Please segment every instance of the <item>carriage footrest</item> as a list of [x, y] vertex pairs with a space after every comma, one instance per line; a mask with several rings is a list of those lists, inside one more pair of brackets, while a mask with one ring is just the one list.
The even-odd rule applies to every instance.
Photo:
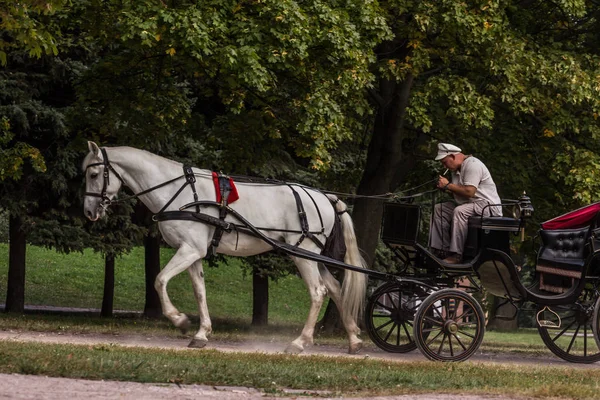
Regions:
[[570, 270], [554, 266], [555, 267], [544, 265], [537, 265], [536, 269], [539, 274], [539, 288], [546, 291], [559, 294], [564, 293], [575, 285], [575, 279], [581, 279], [581, 271]]

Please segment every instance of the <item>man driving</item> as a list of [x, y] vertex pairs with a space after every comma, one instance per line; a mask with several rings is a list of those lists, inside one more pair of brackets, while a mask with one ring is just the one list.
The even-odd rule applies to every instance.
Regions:
[[468, 218], [473, 215], [484, 215], [502, 216], [502, 207], [485, 207], [490, 204], [500, 204], [500, 198], [495, 184], [487, 167], [478, 159], [471, 155], [465, 155], [459, 147], [446, 143], [439, 143], [436, 161], [440, 161], [443, 167], [451, 171], [451, 180], [441, 175], [436, 183], [439, 189], [452, 194], [454, 201], [443, 202], [435, 205], [431, 223], [430, 236], [430, 247], [439, 255], [446, 257], [443, 262], [453, 264], [461, 263], [468, 230]]

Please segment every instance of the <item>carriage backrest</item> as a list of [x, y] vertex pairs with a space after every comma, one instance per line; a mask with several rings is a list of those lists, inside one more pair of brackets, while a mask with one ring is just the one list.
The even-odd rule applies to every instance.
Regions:
[[538, 258], [549, 260], [565, 261], [572, 260], [584, 260], [587, 254], [587, 245], [590, 234], [590, 227], [582, 227], [584, 228], [553, 230], [540, 230], [539, 234], [542, 241], [542, 245], [538, 254]]
[[384, 203], [384, 214], [382, 227], [381, 238], [385, 243], [413, 246], [417, 243], [421, 216], [421, 210], [419, 206], [410, 204], [400, 203], [393, 203]]
[[590, 227], [582, 227], [584, 228], [552, 230], [540, 230], [539, 234], [542, 241], [542, 245], [539, 250], [536, 265], [536, 270], [539, 275], [539, 287], [543, 290], [554, 293], [564, 293], [576, 284], [576, 279], [581, 279], [586, 263], [586, 258], [589, 253], [589, 249]]

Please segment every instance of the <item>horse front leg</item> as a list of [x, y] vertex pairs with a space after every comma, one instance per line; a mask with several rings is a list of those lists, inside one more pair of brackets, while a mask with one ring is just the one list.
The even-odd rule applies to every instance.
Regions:
[[300, 353], [304, 350], [304, 346], [308, 344], [313, 344], [314, 330], [321, 307], [327, 294], [327, 290], [322, 281], [318, 270], [316, 262], [298, 258], [292, 257], [306, 285], [310, 295], [311, 303], [308, 316], [300, 336], [290, 343], [284, 352], [296, 354]]
[[172, 278], [190, 267], [190, 265], [200, 258], [199, 253], [188, 246], [182, 245], [163, 269], [158, 275], [155, 281], [155, 288], [160, 298], [163, 314], [178, 328], [185, 334], [191, 325], [188, 316], [180, 312], [171, 302], [167, 292], [167, 287], [168, 283]]
[[195, 296], [197, 301], [200, 321], [200, 326], [199, 330], [187, 347], [200, 348], [205, 347], [208, 341], [207, 335], [211, 333], [212, 327], [206, 300], [206, 293], [203, 269], [202, 260], [198, 260], [192, 264], [192, 265], [188, 270], [192, 283]]

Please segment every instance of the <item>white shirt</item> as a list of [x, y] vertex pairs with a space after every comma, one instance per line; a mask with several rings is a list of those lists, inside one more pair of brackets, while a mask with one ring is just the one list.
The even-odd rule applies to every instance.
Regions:
[[[459, 170], [452, 172], [452, 183], [467, 186], [474, 186], [476, 190], [474, 197], [470, 198], [454, 195], [455, 200], [459, 205], [469, 202], [475, 202], [485, 200], [492, 204], [500, 204], [501, 202], [496, 186], [487, 167], [478, 158], [471, 156], [467, 156], [461, 165]], [[502, 216], [502, 211], [501, 207], [491, 207], [491, 214], [495, 216]]]

